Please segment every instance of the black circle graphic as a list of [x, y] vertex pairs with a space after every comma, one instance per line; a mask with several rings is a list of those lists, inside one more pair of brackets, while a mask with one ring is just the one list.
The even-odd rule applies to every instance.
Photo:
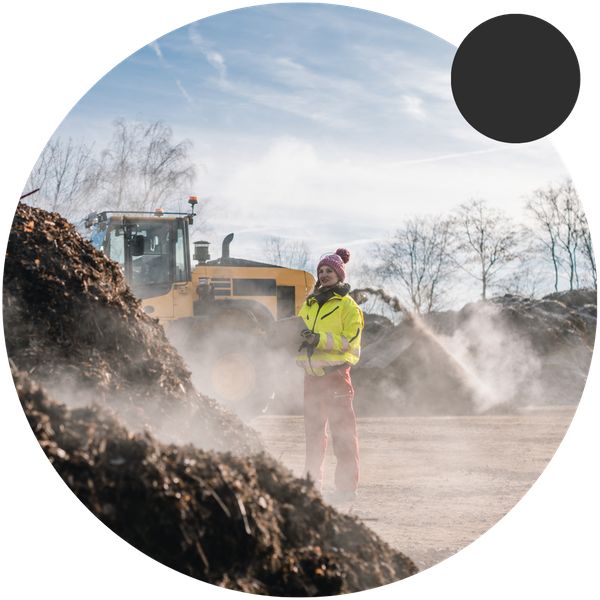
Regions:
[[537, 140], [551, 133], [565, 121], [574, 107], [580, 89], [580, 72], [578, 60], [570, 43], [560, 31], [544, 20], [525, 14], [507, 14], [485, 21], [468, 34], [459, 47], [454, 58], [451, 73], [452, 92], [458, 109], [470, 125], [485, 136], [502, 142], [521, 143]]

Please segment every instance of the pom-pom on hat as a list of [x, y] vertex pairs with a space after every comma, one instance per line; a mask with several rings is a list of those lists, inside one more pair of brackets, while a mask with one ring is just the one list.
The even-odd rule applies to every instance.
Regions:
[[350, 253], [347, 249], [341, 248], [336, 250], [335, 254], [327, 254], [321, 257], [317, 269], [317, 274], [321, 266], [326, 265], [332, 268], [337, 274], [342, 283], [345, 279], [346, 275], [345, 268], [345, 264], [350, 260]]

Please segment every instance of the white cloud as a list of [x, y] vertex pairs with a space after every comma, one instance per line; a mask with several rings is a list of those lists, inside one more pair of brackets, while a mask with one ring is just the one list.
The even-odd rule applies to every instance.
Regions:
[[192, 105], [194, 105], [194, 101], [185, 89], [181, 83], [177, 78], [176, 83], [182, 93], [188, 102]]
[[403, 95], [402, 100], [403, 112], [410, 116], [412, 118], [422, 121], [426, 119], [426, 114], [423, 108], [423, 102], [420, 98], [413, 96]]
[[189, 36], [194, 46], [200, 50], [207, 60], [219, 73], [220, 80], [225, 81], [227, 74], [227, 70], [224, 58], [221, 54], [211, 49], [211, 43], [206, 41], [196, 30], [196, 23], [194, 23], [189, 26]]
[[193, 44], [199, 47], [203, 47], [205, 43], [202, 37], [196, 30], [196, 23], [191, 23], [188, 29], [190, 39]]
[[223, 57], [218, 53], [213, 51], [209, 51], [204, 53], [209, 63], [218, 70], [224, 75], [226, 70], [225, 63]]
[[165, 61], [159, 44], [156, 40], [151, 42], [147, 45], [152, 49], [153, 49], [156, 54], [161, 61]]
[[320, 162], [312, 145], [291, 136], [276, 139], [270, 146], [265, 154], [256, 160], [242, 164], [232, 177], [226, 188], [226, 195], [252, 202], [259, 202], [264, 205], [299, 200], [297, 194], [298, 190], [305, 187], [307, 181], [311, 180], [318, 171]]

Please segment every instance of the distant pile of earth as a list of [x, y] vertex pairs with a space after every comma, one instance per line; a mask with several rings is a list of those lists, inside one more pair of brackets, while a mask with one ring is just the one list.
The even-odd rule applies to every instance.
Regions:
[[595, 338], [597, 314], [597, 291], [590, 288], [553, 293], [538, 299], [511, 294], [467, 304], [460, 311], [432, 312], [417, 318], [405, 318], [396, 326], [383, 316], [366, 314], [361, 361], [352, 369], [357, 397], [356, 408], [358, 414], [434, 415], [477, 414], [500, 406], [505, 407], [575, 404], [580, 400], [589, 371]]

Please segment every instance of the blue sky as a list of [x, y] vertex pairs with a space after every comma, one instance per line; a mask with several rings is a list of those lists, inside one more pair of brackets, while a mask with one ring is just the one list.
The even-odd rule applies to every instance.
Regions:
[[264, 239], [272, 235], [305, 239], [317, 257], [340, 246], [348, 247], [357, 259], [366, 259], [371, 242], [392, 231], [409, 213], [443, 212], [472, 197], [481, 197], [520, 218], [524, 195], [567, 174], [558, 155], [548, 140], [522, 145], [499, 144], [477, 133], [464, 121], [451, 98], [450, 73], [455, 47], [427, 31], [388, 16], [364, 10], [334, 5], [288, 4], [246, 8], [219, 14], [179, 28], [140, 49], [103, 77], [72, 110], [54, 134], [94, 142], [102, 149], [110, 138], [114, 118], [160, 120], [172, 125], [177, 140], [188, 138], [194, 142], [193, 158], [201, 168], [195, 193], [202, 198], [210, 197], [215, 210], [209, 231], [201, 235], [212, 242], [216, 257], [221, 239], [229, 232], [236, 232], [231, 254], [260, 260]]

